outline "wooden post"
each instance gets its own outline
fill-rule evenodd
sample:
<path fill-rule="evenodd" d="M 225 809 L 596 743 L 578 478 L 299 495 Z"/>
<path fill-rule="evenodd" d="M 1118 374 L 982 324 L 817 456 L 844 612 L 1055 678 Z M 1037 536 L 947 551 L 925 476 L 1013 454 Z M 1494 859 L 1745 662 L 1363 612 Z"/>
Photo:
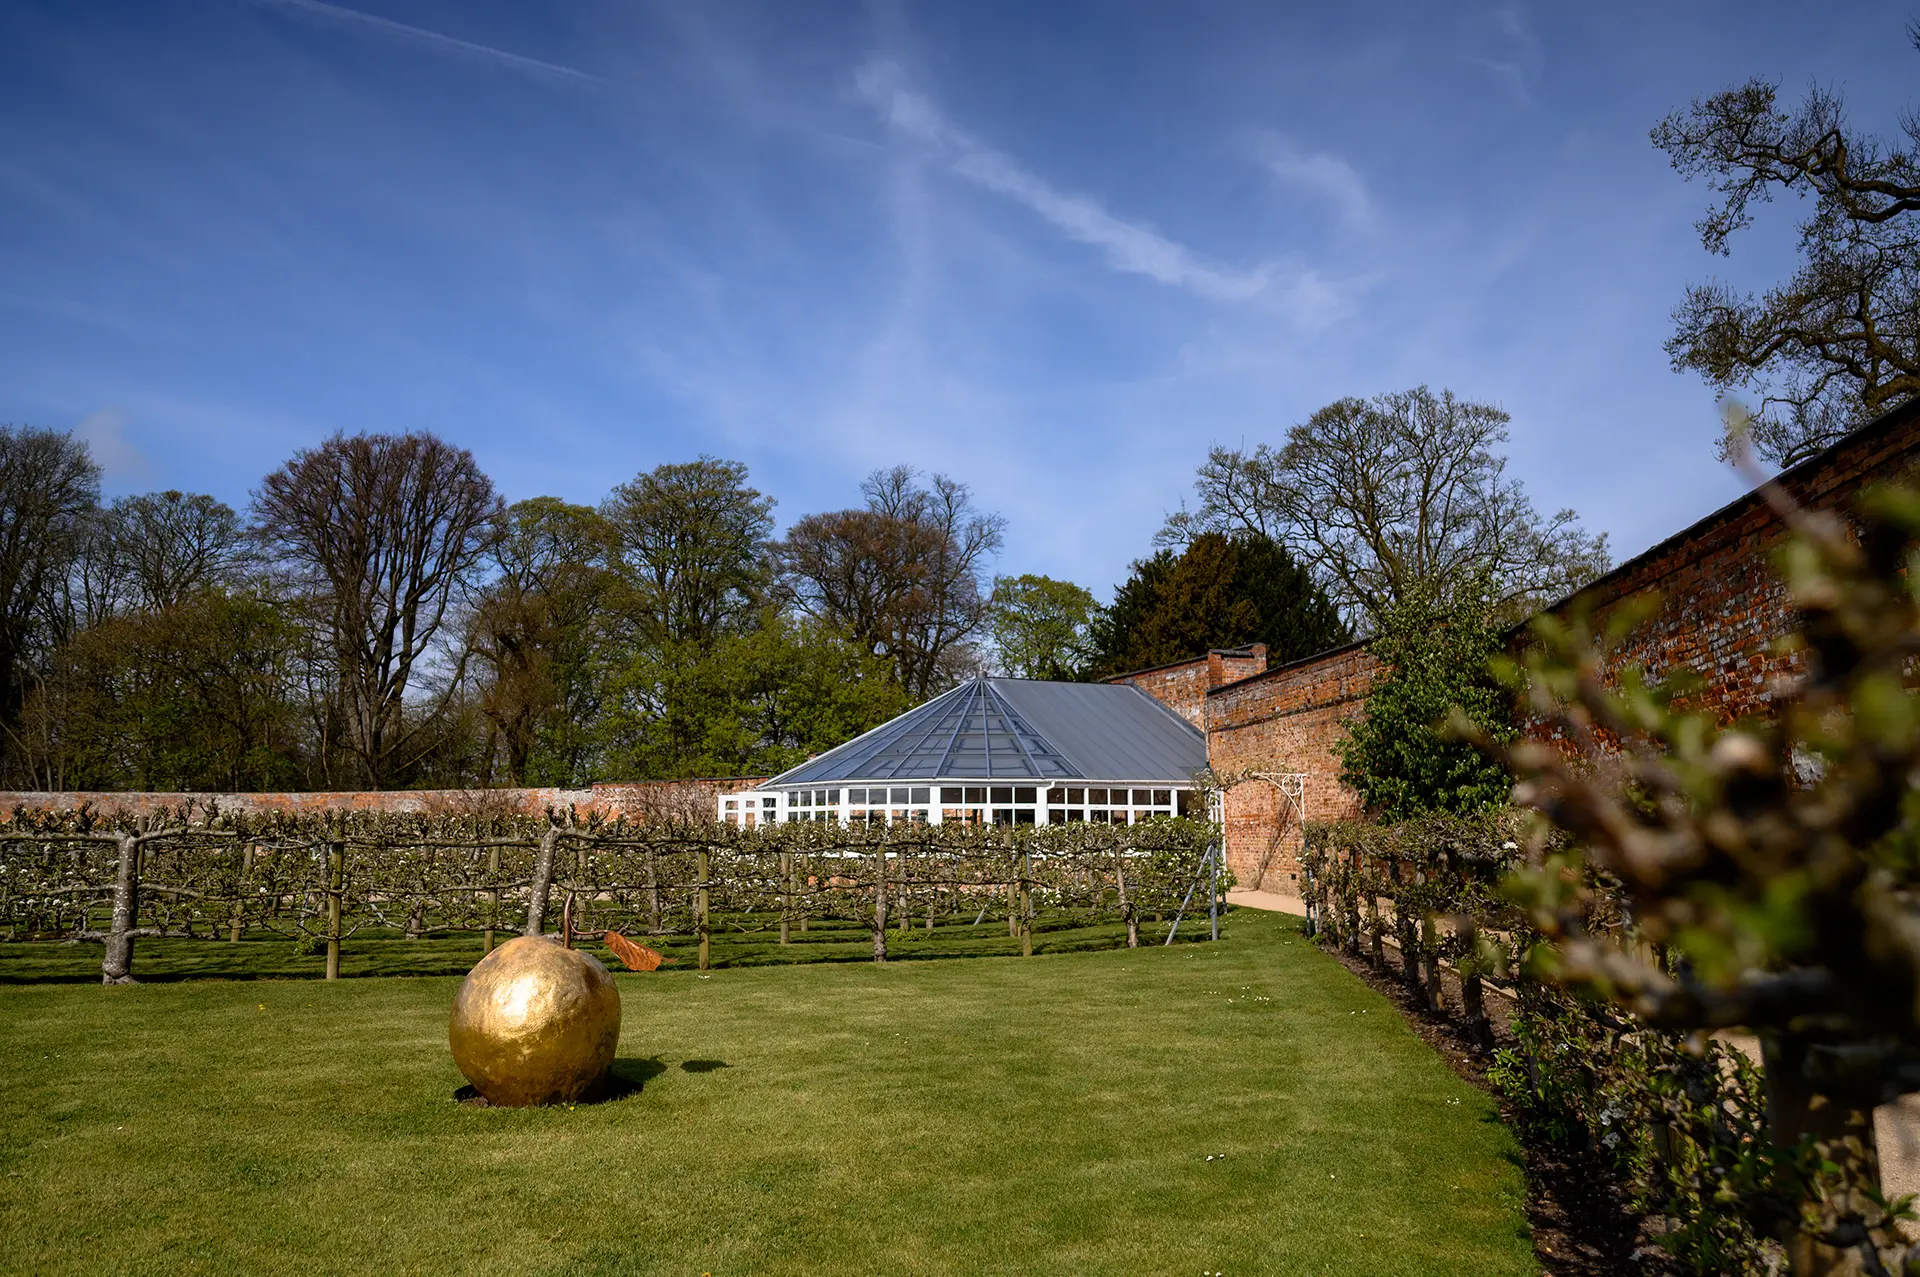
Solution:
<path fill-rule="evenodd" d="M 1437 1013 L 1444 1013 L 1446 1005 L 1438 947 L 1437 925 L 1431 916 L 1422 918 L 1421 927 L 1422 946 L 1425 953 L 1424 965 L 1427 1000 L 1430 1009 Z"/>
<path fill-rule="evenodd" d="M 1033 953 L 1033 927 L 1031 885 L 1031 860 L 1029 851 L 1023 847 L 1020 858 L 1019 920 L 1023 957 L 1031 957 Z"/>
<path fill-rule="evenodd" d="M 874 861 L 874 884 L 873 959 L 875 963 L 887 962 L 886 935 L 888 883 L 886 873 L 885 850 L 884 845 L 873 846 Z"/>
<path fill-rule="evenodd" d="M 926 893 L 927 908 L 926 929 L 930 934 L 935 928 L 936 912 L 944 900 L 945 894 L 937 878 L 930 878 Z M 930 856 L 927 861 L 934 866 L 933 873 L 938 874 L 939 866 Z"/>
<path fill-rule="evenodd" d="M 1490 1023 L 1485 1013 L 1477 946 L 1477 929 L 1470 918 L 1466 925 L 1467 949 L 1460 966 L 1462 1010 L 1470 1039 L 1483 1051 L 1491 1051 L 1494 1045 Z"/>
<path fill-rule="evenodd" d="M 661 896 L 658 880 L 657 849 L 649 845 L 646 861 L 649 904 L 649 935 L 659 935 L 661 928 Z"/>
<path fill-rule="evenodd" d="M 1380 908 L 1379 898 L 1373 888 L 1376 881 L 1369 873 L 1368 880 L 1367 902 L 1370 939 L 1370 956 L 1374 965 L 1378 967 L 1384 965 L 1383 930 Z"/>
<path fill-rule="evenodd" d="M 1126 854 L 1124 845 L 1116 850 L 1116 880 L 1120 906 L 1127 929 L 1127 943 L 1129 948 L 1139 948 L 1139 933 L 1138 920 L 1129 895 L 1125 872 Z"/>
<path fill-rule="evenodd" d="M 1400 945 L 1404 980 L 1410 991 L 1416 992 L 1420 989 L 1416 937 L 1413 921 L 1402 889 L 1404 885 L 1404 872 L 1398 856 L 1389 857 L 1389 879 L 1394 888 L 1394 904 L 1397 939 Z"/>
<path fill-rule="evenodd" d="M 901 863 L 898 883 L 899 895 L 898 901 L 899 915 L 898 930 L 903 937 L 907 934 L 911 925 L 910 892 L 909 882 L 910 874 L 906 851 L 903 845 L 900 853 Z"/>
<path fill-rule="evenodd" d="M 698 967 L 702 971 L 710 969 L 710 942 L 709 849 L 703 845 L 697 851 L 697 874 L 696 917 L 699 950 Z"/>
<path fill-rule="evenodd" d="M 792 858 L 790 850 L 782 850 L 779 855 L 780 871 L 782 886 L 780 918 L 780 936 L 779 943 L 784 946 L 790 944 L 790 915 L 792 900 Z"/>
<path fill-rule="evenodd" d="M 578 916 L 573 926 L 580 932 L 586 932 L 593 929 L 591 921 L 591 893 L 588 889 L 590 862 L 589 845 L 586 840 L 579 840 L 576 845 L 574 890 L 571 894 Z"/>
<path fill-rule="evenodd" d="M 1019 867 L 1018 854 L 1010 847 L 1007 852 L 1008 880 L 1006 886 L 1009 938 L 1018 938 L 1020 933 L 1019 884 Z"/>
<path fill-rule="evenodd" d="M 1346 932 L 1346 950 L 1357 957 L 1360 952 L 1360 883 L 1361 879 L 1360 854 L 1358 850 L 1352 850 L 1348 858 L 1349 890 L 1344 921 Z"/>
<path fill-rule="evenodd" d="M 496 945 L 496 925 L 503 895 L 497 885 L 501 868 L 502 851 L 498 845 L 490 848 L 487 867 L 490 881 L 496 884 L 489 894 L 490 901 L 488 923 L 484 936 L 484 952 L 489 954 Z"/>
<path fill-rule="evenodd" d="M 340 978 L 340 957 L 343 928 L 342 898 L 344 883 L 345 844 L 336 834 L 336 839 L 327 844 L 327 906 L 326 959 L 325 980 L 336 980 Z"/>
<path fill-rule="evenodd" d="M 254 846 L 250 843 L 246 843 L 241 846 L 241 868 L 236 884 L 235 896 L 230 919 L 229 943 L 238 943 L 241 937 L 244 921 L 244 895 L 246 880 L 251 870 L 254 854 Z"/>

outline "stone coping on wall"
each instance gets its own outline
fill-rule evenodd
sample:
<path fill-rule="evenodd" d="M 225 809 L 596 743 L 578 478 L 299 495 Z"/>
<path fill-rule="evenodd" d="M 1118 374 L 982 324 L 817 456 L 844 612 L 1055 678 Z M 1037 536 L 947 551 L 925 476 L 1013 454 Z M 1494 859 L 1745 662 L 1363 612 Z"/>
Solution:
<path fill-rule="evenodd" d="M 197 808 L 250 813 L 342 811 L 367 811 L 412 814 L 503 814 L 534 815 L 571 808 L 582 814 L 639 818 L 662 815 L 712 816 L 714 795 L 757 788 L 766 777 L 733 777 L 644 782 L 600 782 L 584 788 L 520 787 L 483 789 L 218 793 L 204 792 L 0 791 L 0 812 L 88 808 L 99 813 L 140 815 L 163 809 L 177 810 L 191 803 Z"/>

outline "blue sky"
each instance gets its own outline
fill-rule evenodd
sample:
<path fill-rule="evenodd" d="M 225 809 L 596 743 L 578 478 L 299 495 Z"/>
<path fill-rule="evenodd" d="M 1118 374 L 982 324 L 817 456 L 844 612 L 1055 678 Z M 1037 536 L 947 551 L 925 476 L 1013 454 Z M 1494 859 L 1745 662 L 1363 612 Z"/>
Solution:
<path fill-rule="evenodd" d="M 1752 73 L 1843 87 L 1859 124 L 1890 133 L 1899 108 L 1920 105 L 1920 62 L 1894 4 L 1538 4 L 1125 2 L 880 4 L 443 0 L 99 0 L 86 4 L 15 2 L 0 8 L 0 421 L 81 429 L 107 467 L 109 493 L 180 486 L 243 505 L 263 474 L 333 431 L 429 429 L 470 448 L 510 500 L 547 493 L 590 503 L 639 470 L 706 452 L 745 461 L 782 518 L 855 504 L 864 473 L 900 461 L 959 477 L 1010 523 L 999 570 L 1067 576 L 1105 596 L 1182 497 L 1208 444 L 1271 441 L 1328 400 L 1432 383 L 1513 413 L 1512 464 L 1542 507 L 1573 506 L 1624 558 L 1717 506 L 1742 486 L 1716 462 L 1712 395 L 1666 365 L 1668 315 L 1686 283 L 1711 274 L 1759 287 L 1792 267 L 1791 207 L 1777 208 L 1716 262 L 1692 231 L 1708 194 L 1673 175 L 1645 135 L 1664 112 Z"/>

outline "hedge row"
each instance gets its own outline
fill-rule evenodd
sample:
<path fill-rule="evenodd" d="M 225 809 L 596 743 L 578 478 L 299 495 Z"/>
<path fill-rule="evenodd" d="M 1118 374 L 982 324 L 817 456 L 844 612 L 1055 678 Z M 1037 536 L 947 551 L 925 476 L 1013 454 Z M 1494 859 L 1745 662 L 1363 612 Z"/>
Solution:
<path fill-rule="evenodd" d="M 1454 1018 L 1490 1053 L 1489 1075 L 1525 1134 L 1561 1152 L 1570 1161 L 1586 1159 L 1619 1182 L 1656 1232 L 1658 1242 L 1688 1271 L 1701 1274 L 1760 1274 L 1775 1271 L 1780 1249 L 1750 1223 L 1777 1215 L 1775 1165 L 1796 1152 L 1772 1147 L 1766 1137 L 1764 1089 L 1759 1065 L 1723 1042 L 1656 1031 L 1613 1008 L 1575 997 L 1535 977 L 1543 952 L 1528 918 L 1502 891 L 1502 879 L 1519 864 L 1525 847 L 1542 850 L 1529 813 L 1501 809 L 1474 817 L 1436 816 L 1390 825 L 1335 823 L 1310 826 L 1304 858 L 1311 928 L 1321 941 L 1394 970 L 1433 1013 Z M 1590 882 L 1594 892 L 1586 927 L 1632 944 L 1629 921 L 1606 882 Z M 1512 999 L 1511 1038 L 1497 1046 L 1485 1008 L 1487 982 L 1497 982 Z M 1455 1006 L 1442 978 L 1451 969 L 1460 993 Z"/>
<path fill-rule="evenodd" d="M 0 934 L 11 940 L 102 941 L 104 982 L 131 980 L 135 941 L 160 936 L 232 940 L 261 929 L 327 950 L 329 979 L 338 975 L 339 947 L 364 927 L 392 928 L 413 935 L 451 932 L 540 934 L 556 919 L 560 899 L 573 899 L 575 931 L 698 938 L 703 968 L 716 927 L 788 932 L 816 920 L 858 920 L 872 930 L 875 960 L 885 961 L 889 920 L 1004 917 L 1029 952 L 1035 917 L 1066 914 L 1087 922 L 1124 921 L 1135 944 L 1141 917 L 1175 912 L 1191 896 L 1204 911 L 1214 882 L 1211 826 L 1176 818 L 1131 825 L 994 826 L 797 823 L 742 829 L 710 822 L 657 821 L 637 824 L 550 811 L 545 817 L 371 813 L 256 814 L 187 807 L 138 817 L 18 810 L 0 824 Z"/>

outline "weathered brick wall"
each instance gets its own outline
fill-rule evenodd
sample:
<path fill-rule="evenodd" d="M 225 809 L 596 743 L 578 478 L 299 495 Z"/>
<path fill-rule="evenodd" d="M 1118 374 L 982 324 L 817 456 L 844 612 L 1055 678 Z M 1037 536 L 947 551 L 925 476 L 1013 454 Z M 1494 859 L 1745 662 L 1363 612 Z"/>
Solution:
<path fill-rule="evenodd" d="M 1616 670 L 1636 666 L 1656 679 L 1683 667 L 1702 675 L 1703 685 L 1691 703 L 1712 710 L 1724 721 L 1767 712 L 1775 686 L 1802 671 L 1800 657 L 1774 653 L 1768 649 L 1794 626 L 1789 600 L 1771 559 L 1788 532 L 1784 523 L 1759 493 L 1752 492 L 1627 562 L 1587 588 L 1580 596 L 1600 626 L 1628 601 L 1658 590 L 1660 607 L 1626 636 L 1609 661 Z M 1779 477 L 1778 483 L 1803 507 L 1844 513 L 1865 485 L 1909 475 L 1920 461 L 1920 403 L 1890 415 Z"/>
<path fill-rule="evenodd" d="M 1211 650 L 1203 656 L 1186 661 L 1119 676 L 1107 681 L 1138 686 L 1204 732 L 1207 728 L 1207 698 L 1208 690 L 1264 672 L 1267 664 L 1267 647 L 1256 642 L 1243 648 Z"/>
<path fill-rule="evenodd" d="M 1615 568 L 1580 595 L 1599 625 L 1626 602 L 1657 590 L 1661 604 L 1610 656 L 1615 669 L 1638 666 L 1656 678 L 1683 666 L 1700 674 L 1705 682 L 1695 701 L 1727 720 L 1766 712 L 1776 683 L 1799 673 L 1799 659 L 1768 650 L 1793 624 L 1786 592 L 1770 562 L 1787 529 L 1762 496 L 1754 492 Z M 1211 691 L 1207 697 L 1210 763 L 1217 774 L 1230 777 L 1252 771 L 1306 773 L 1306 819 L 1336 819 L 1359 814 L 1358 797 L 1338 783 L 1339 764 L 1331 749 L 1347 719 L 1358 712 L 1379 665 L 1358 645 L 1302 661 Z M 1866 484 L 1911 474 L 1920 464 L 1920 402 L 1892 413 L 1777 479 L 1802 507 L 1844 511 Z M 1270 784 L 1249 781 L 1234 786 L 1225 796 L 1227 857 L 1244 886 L 1289 889 L 1297 883 L 1298 821 Z"/>
<path fill-rule="evenodd" d="M 0 792 L 0 813 L 23 807 L 33 810 L 63 810 L 85 805 L 102 814 L 146 814 L 161 808 L 178 809 L 190 801 L 201 808 L 216 802 L 221 810 L 239 812 L 380 811 L 402 813 L 501 813 L 537 815 L 551 809 L 573 808 L 579 813 L 645 819 L 667 816 L 713 816 L 716 795 L 754 788 L 762 782 L 759 777 L 628 783 L 600 783 L 584 789 L 524 788 L 449 790 L 231 793 Z"/>
<path fill-rule="evenodd" d="M 1223 798 L 1226 860 L 1243 888 L 1297 892 L 1300 816 L 1275 783 L 1248 774 L 1304 774 L 1304 807 L 1307 820 L 1343 819 L 1359 813 L 1358 797 L 1339 782 L 1339 763 L 1332 750 L 1347 720 L 1359 710 L 1380 666 L 1362 645 L 1355 644 L 1218 688 L 1207 697 L 1209 765 L 1227 785 Z"/>

